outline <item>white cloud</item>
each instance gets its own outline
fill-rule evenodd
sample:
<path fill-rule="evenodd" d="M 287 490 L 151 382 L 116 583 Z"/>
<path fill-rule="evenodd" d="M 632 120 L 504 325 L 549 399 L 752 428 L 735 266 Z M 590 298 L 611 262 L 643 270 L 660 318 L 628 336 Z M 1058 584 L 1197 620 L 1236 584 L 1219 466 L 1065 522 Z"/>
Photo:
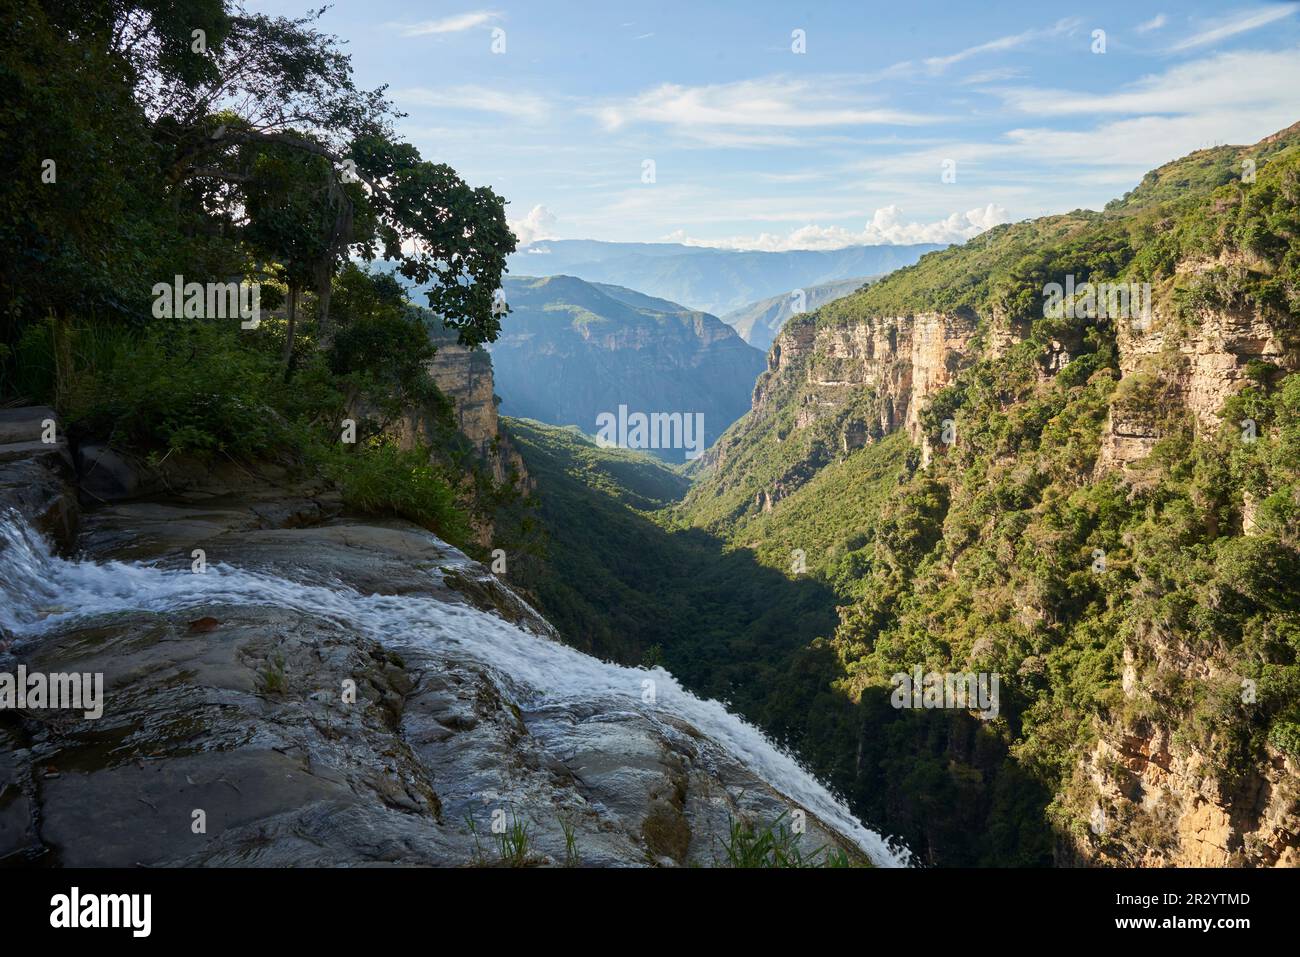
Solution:
<path fill-rule="evenodd" d="M 1086 131 L 1067 131 L 1037 128 L 1012 130 L 1006 135 L 1013 145 L 1011 153 L 1046 164 L 1071 164 L 1129 169 L 1135 180 L 1148 170 L 1200 149 L 1225 143 L 1250 144 L 1295 122 L 1295 107 L 1280 106 L 1274 109 L 1248 113 L 1233 110 L 1189 116 L 1148 116 L 1114 121 Z"/>
<path fill-rule="evenodd" d="M 535 205 L 524 218 L 516 220 L 508 220 L 508 226 L 518 239 L 519 245 L 523 246 L 536 241 L 556 238 L 553 233 L 553 228 L 556 222 L 556 216 L 544 205 Z"/>
<path fill-rule="evenodd" d="M 541 121 L 549 115 L 549 103 L 538 95 L 513 90 L 501 91 L 474 85 L 462 85 L 449 87 L 429 88 L 412 88 L 395 91 L 392 96 L 398 104 L 497 113 L 528 121 Z"/>
<path fill-rule="evenodd" d="M 1018 34 L 1005 36 L 974 46 L 962 50 L 950 55 L 926 58 L 923 62 L 931 72 L 938 73 L 942 72 L 954 64 L 984 53 L 1003 52 L 1020 47 L 1037 40 L 1049 38 L 1072 32 L 1078 28 L 1081 22 L 1078 18 L 1061 19 L 1051 28 L 1028 30 Z"/>
<path fill-rule="evenodd" d="M 1136 29 L 1138 33 L 1146 33 L 1151 31 L 1160 29 L 1167 24 L 1168 18 L 1164 13 L 1160 13 L 1151 19 L 1138 25 Z"/>
<path fill-rule="evenodd" d="M 779 76 L 721 84 L 693 86 L 666 83 L 641 94 L 591 110 L 610 131 L 638 121 L 667 125 L 696 136 L 714 136 L 720 145 L 758 145 L 736 130 L 791 130 L 885 124 L 912 125 L 929 122 L 931 118 L 874 104 L 862 93 L 860 80 L 820 76 L 816 81 Z"/>
<path fill-rule="evenodd" d="M 930 223 L 902 222 L 899 207 L 892 205 L 876 210 L 864 233 L 868 243 L 951 243 L 968 239 L 995 226 L 1008 221 L 1008 211 L 1002 206 L 990 203 L 967 211 L 963 214 L 954 212 L 944 219 Z"/>
<path fill-rule="evenodd" d="M 400 30 L 402 35 L 408 37 L 443 34 L 460 32 L 484 25 L 498 18 L 499 14 L 488 11 L 474 11 L 434 20 L 428 20 L 413 24 L 392 24 Z"/>
<path fill-rule="evenodd" d="M 928 243 L 948 244 L 961 242 L 1009 220 L 1007 209 L 991 202 L 986 207 L 971 209 L 964 213 L 955 212 L 942 219 L 928 223 L 903 221 L 902 212 L 895 204 L 875 210 L 871 220 L 859 232 L 836 226 L 826 227 L 810 224 L 783 235 L 769 233 L 719 240 L 692 239 L 680 230 L 666 237 L 667 241 L 680 242 L 691 245 L 762 251 L 784 251 L 802 249 L 828 250 L 857 245 L 886 245 Z"/>
<path fill-rule="evenodd" d="M 963 85 L 973 85 L 1008 81 L 1024 76 L 1024 69 L 1015 67 L 992 69 L 971 74 L 961 79 L 959 83 Z"/>
<path fill-rule="evenodd" d="M 1181 41 L 1170 47 L 1170 52 L 1178 52 L 1213 43 L 1268 24 L 1292 15 L 1296 8 L 1292 6 L 1277 5 L 1239 14 L 1233 18 L 1220 21 L 1213 26 Z"/>
<path fill-rule="evenodd" d="M 1225 110 L 1258 111 L 1282 106 L 1294 114 L 1296 107 L 1295 89 L 1300 88 L 1300 57 L 1295 49 L 1282 52 L 1245 51 L 1221 54 L 1174 67 L 1163 74 L 1148 76 L 1117 92 L 1097 94 L 1072 92 L 1056 89 L 1014 89 L 999 91 L 1007 105 L 1021 112 L 1045 116 L 1116 114 L 1169 114 L 1204 115 Z"/>

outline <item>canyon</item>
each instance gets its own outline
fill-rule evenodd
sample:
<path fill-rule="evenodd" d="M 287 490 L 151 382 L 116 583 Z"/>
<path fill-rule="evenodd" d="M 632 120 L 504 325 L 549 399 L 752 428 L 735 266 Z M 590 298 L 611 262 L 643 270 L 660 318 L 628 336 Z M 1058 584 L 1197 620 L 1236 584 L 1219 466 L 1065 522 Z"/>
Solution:
<path fill-rule="evenodd" d="M 112 503 L 76 501 L 75 454 L 40 443 L 31 427 L 56 416 L 47 408 L 0 412 L 0 659 L 40 672 L 79 670 L 105 675 L 107 707 L 98 722 L 65 712 L 20 711 L 0 713 L 0 860 L 70 866 L 322 866 L 365 863 L 413 865 L 714 865 L 724 858 L 732 820 L 800 820 L 809 854 L 834 852 L 887 866 L 907 857 L 862 827 L 795 761 L 717 703 L 694 697 L 664 671 L 610 666 L 564 646 L 544 618 L 482 566 L 415 525 L 349 516 L 328 486 L 265 469 L 217 468 L 164 496 L 133 496 Z M 79 558 L 59 557 L 46 533 Z"/>

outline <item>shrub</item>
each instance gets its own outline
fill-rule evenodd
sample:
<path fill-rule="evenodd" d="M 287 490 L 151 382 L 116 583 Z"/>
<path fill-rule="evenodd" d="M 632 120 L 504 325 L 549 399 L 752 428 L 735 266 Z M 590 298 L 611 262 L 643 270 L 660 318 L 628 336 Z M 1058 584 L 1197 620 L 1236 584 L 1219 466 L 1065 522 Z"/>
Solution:
<path fill-rule="evenodd" d="M 238 459 L 250 459 L 291 449 L 295 443 L 284 416 L 276 410 L 284 405 L 286 390 L 275 358 L 239 340 L 238 325 L 186 321 L 137 333 L 127 330 L 103 336 L 96 363 L 79 363 L 68 400 L 68 420 L 87 431 L 107 436 L 112 443 L 141 451 L 186 452 L 207 456 L 220 451 Z M 339 399 L 338 395 L 316 395 L 317 404 Z"/>
<path fill-rule="evenodd" d="M 322 453 L 326 474 L 339 484 L 345 505 L 360 512 L 393 515 L 409 520 L 433 532 L 451 544 L 462 547 L 469 541 L 470 523 L 466 513 L 457 505 L 455 489 L 431 461 L 428 449 L 402 449 L 393 441 L 378 436 L 353 450 L 336 447 Z"/>

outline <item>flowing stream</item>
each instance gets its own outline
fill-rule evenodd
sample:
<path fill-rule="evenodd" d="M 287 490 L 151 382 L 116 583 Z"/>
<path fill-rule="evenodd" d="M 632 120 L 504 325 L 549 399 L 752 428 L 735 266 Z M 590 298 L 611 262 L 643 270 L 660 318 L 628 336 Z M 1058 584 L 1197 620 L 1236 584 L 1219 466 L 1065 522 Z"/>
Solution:
<path fill-rule="evenodd" d="M 160 568 L 146 563 L 68 561 L 53 554 L 44 540 L 13 513 L 0 517 L 0 625 L 21 641 L 54 632 L 76 621 L 128 611 L 168 613 L 214 604 L 269 606 L 330 620 L 395 648 L 414 645 L 484 666 L 507 681 L 522 703 L 532 707 L 572 706 L 605 711 L 638 710 L 654 720 L 666 712 L 692 725 L 773 788 L 804 807 L 856 842 L 877 866 L 909 866 L 910 854 L 868 829 L 797 760 L 719 702 L 694 696 L 663 668 L 641 669 L 607 663 L 556 642 L 531 634 L 493 615 L 431 597 L 366 595 L 344 585 L 306 584 L 263 572 L 212 563 L 205 574 Z M 655 703 L 642 703 L 645 681 L 654 681 Z"/>

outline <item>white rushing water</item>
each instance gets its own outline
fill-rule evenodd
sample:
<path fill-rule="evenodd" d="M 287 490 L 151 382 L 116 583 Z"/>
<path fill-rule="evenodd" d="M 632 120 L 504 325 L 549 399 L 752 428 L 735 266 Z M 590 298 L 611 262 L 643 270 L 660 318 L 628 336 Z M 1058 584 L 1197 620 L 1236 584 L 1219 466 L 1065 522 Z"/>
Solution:
<path fill-rule="evenodd" d="M 428 597 L 365 595 L 349 587 L 306 584 L 260 572 L 212 563 L 204 575 L 138 563 L 68 561 L 53 555 L 39 535 L 12 514 L 0 517 L 0 625 L 19 638 L 36 637 L 82 619 L 126 611 L 171 612 L 212 604 L 268 606 L 327 619 L 393 647 L 410 644 L 478 663 L 505 678 L 528 707 L 584 705 L 607 711 L 667 712 L 697 728 L 778 792 L 808 809 L 855 842 L 878 866 L 909 866 L 910 854 L 868 829 L 798 761 L 720 703 L 695 697 L 662 667 L 648 670 L 606 663 L 561 644 L 531 634 L 491 614 Z M 641 704 L 642 682 L 655 681 L 655 704 Z"/>

